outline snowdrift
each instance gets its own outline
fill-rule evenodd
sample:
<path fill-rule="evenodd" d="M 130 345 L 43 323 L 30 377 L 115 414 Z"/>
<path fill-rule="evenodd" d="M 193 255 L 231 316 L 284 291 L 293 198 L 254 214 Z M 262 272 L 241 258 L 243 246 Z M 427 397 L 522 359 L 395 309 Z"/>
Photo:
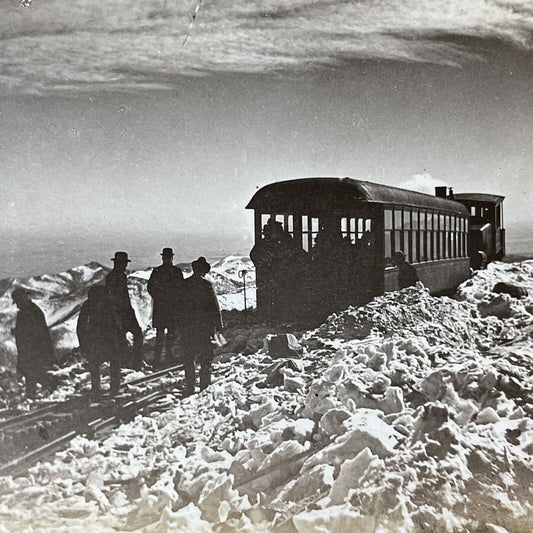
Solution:
<path fill-rule="evenodd" d="M 486 292 L 494 280 L 514 282 L 533 273 L 533 261 L 512 266 L 495 264 L 464 284 L 459 291 L 460 300 L 431 297 L 421 285 L 379 297 L 362 308 L 351 308 L 331 317 L 321 327 L 302 336 L 303 355 L 296 359 L 273 359 L 266 349 L 216 364 L 221 377 L 205 392 L 185 399 L 169 411 L 149 417 L 139 416 L 100 443 L 79 437 L 51 462 L 36 465 L 26 477 L 0 479 L 0 531 L 35 531 L 236 532 L 347 533 L 496 532 L 523 533 L 533 531 L 533 437 L 532 346 L 533 318 L 527 310 L 532 298 L 509 303 L 509 315 L 480 313 L 480 303 L 493 297 Z"/>

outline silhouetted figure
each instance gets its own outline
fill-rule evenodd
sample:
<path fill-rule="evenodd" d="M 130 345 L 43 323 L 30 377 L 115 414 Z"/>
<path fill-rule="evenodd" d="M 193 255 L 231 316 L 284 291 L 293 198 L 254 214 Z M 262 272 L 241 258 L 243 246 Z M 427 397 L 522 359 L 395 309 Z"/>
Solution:
<path fill-rule="evenodd" d="M 88 360 L 91 379 L 91 388 L 93 395 L 98 395 L 101 391 L 101 381 L 100 366 L 103 361 L 110 361 L 110 389 L 112 394 L 116 394 L 120 386 L 120 357 L 127 349 L 125 336 L 121 333 L 121 329 L 109 289 L 102 285 L 96 285 L 88 289 L 88 298 L 81 308 L 77 324 L 77 334 L 81 351 Z"/>
<path fill-rule="evenodd" d="M 162 264 L 158 267 L 154 268 L 148 282 L 147 289 L 153 300 L 153 307 L 152 324 L 156 329 L 156 337 L 154 353 L 154 363 L 159 363 L 162 353 L 164 343 L 165 345 L 165 354 L 167 359 L 173 356 L 172 349 L 176 334 L 177 326 L 176 306 L 177 302 L 177 293 L 183 281 L 183 274 L 180 268 L 173 265 L 173 250 L 170 248 L 164 248 L 162 252 Z"/>
<path fill-rule="evenodd" d="M 143 356 L 143 336 L 130 300 L 127 284 L 126 267 L 130 261 L 126 252 L 116 252 L 112 261 L 114 261 L 114 268 L 106 277 L 105 284 L 108 288 L 112 297 L 120 326 L 122 335 L 125 336 L 127 332 L 132 333 L 134 338 L 133 355 L 133 366 L 138 369 L 142 368 Z"/>
<path fill-rule="evenodd" d="M 210 270 L 210 266 L 203 256 L 192 262 L 193 275 L 183 281 L 182 296 L 183 301 L 180 311 L 180 323 L 186 386 L 186 395 L 194 394 L 196 382 L 195 361 L 199 362 L 201 366 L 200 373 L 200 390 L 204 389 L 211 383 L 211 364 L 213 356 L 213 346 L 211 339 L 215 332 L 222 328 L 222 321 L 218 301 L 212 286 L 204 277 Z"/>
<path fill-rule="evenodd" d="M 419 280 L 419 278 L 416 269 L 407 261 L 404 253 L 400 251 L 396 251 L 393 256 L 393 260 L 394 264 L 398 267 L 398 283 L 399 289 L 408 288 L 406 287 L 414 286 Z"/>
<path fill-rule="evenodd" d="M 315 305 L 327 311 L 344 307 L 350 299 L 352 280 L 352 261 L 353 249 L 350 241 L 343 238 L 339 217 L 325 217 L 320 220 L 321 225 L 320 230 L 315 239 L 314 246 L 311 251 L 313 275 L 315 279 L 314 285 L 317 290 L 315 298 Z"/>
<path fill-rule="evenodd" d="M 471 262 L 471 266 L 474 270 L 485 269 L 486 269 L 488 262 L 487 254 L 482 250 L 477 250 L 473 255 Z"/>
<path fill-rule="evenodd" d="M 283 264 L 287 262 L 287 247 L 282 224 L 270 218 L 263 228 L 263 238 L 259 242 L 255 244 L 250 253 L 250 257 L 256 269 L 257 287 L 257 302 L 258 308 L 262 310 L 267 321 L 271 322 L 275 321 L 276 315 L 281 309 L 280 301 L 282 297 Z"/>
<path fill-rule="evenodd" d="M 17 314 L 15 327 L 12 331 L 15 337 L 17 349 L 17 376 L 25 376 L 26 393 L 28 398 L 35 398 L 37 382 L 47 386 L 49 382 L 47 372 L 55 362 L 55 355 L 53 345 L 43 312 L 36 304 L 32 302 L 25 290 L 21 288 L 15 288 L 12 293 L 12 298 L 19 310 Z"/>

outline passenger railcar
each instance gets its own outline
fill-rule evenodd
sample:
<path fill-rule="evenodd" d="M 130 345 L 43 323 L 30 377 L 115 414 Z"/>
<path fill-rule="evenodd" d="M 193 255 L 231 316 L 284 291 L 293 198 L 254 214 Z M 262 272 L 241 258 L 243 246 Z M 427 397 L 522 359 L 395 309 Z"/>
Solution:
<path fill-rule="evenodd" d="M 320 310 L 325 313 L 351 304 L 358 305 L 365 303 L 375 296 L 397 289 L 397 269 L 392 262 L 393 252 L 401 250 L 416 269 L 420 279 L 432 293 L 441 293 L 452 289 L 469 277 L 470 261 L 468 251 L 469 211 L 463 204 L 449 199 L 350 178 L 304 178 L 273 183 L 262 188 L 253 196 L 246 209 L 254 209 L 255 227 L 255 244 L 250 255 L 256 267 L 258 309 L 273 320 L 314 313 Z"/>

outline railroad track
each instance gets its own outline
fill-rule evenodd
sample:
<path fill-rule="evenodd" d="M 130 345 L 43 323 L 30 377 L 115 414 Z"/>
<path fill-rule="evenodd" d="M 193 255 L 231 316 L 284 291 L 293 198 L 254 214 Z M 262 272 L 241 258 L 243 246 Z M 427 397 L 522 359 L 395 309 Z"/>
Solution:
<path fill-rule="evenodd" d="M 51 404 L 35 409 L 28 413 L 12 417 L 0 422 L 0 476 L 21 474 L 38 461 L 45 459 L 66 446 L 76 435 L 85 435 L 91 438 L 97 438 L 123 422 L 131 420 L 137 414 L 168 396 L 169 391 L 176 388 L 176 379 L 162 381 L 166 377 L 173 377 L 183 369 L 183 365 L 176 365 L 148 375 L 122 384 L 120 393 L 115 397 L 102 397 L 101 401 L 90 401 L 88 396 L 76 396 L 65 401 Z M 144 391 L 131 394 L 129 388 L 146 386 Z"/>

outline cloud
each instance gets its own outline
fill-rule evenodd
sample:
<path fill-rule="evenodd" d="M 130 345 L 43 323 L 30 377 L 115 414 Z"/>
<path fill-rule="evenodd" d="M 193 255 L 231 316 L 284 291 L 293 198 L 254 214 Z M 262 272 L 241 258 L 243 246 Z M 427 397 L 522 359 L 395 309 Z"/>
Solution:
<path fill-rule="evenodd" d="M 498 40 L 523 49 L 533 48 L 533 10 L 529 0 L 402 0 L 368 0 L 363 2 L 333 0 L 203 0 L 188 42 L 182 46 L 196 2 L 188 0 L 116 0 L 112 2 L 88 2 L 84 0 L 35 0 L 28 9 L 20 7 L 18 1 L 12 0 L 0 6 L 0 87 L 5 92 L 48 92 L 68 86 L 84 90 L 104 85 L 108 88 L 135 88 L 137 84 L 161 86 L 159 75 L 168 81 L 178 76 L 223 72 L 253 73 L 286 70 L 304 70 L 320 64 L 333 64 L 352 59 L 379 59 L 459 65 L 484 55 L 483 42 Z M 153 72 L 154 78 L 143 76 L 141 80 L 127 74 L 134 71 Z"/>
<path fill-rule="evenodd" d="M 433 195 L 435 192 L 435 187 L 440 186 L 448 186 L 452 185 L 431 176 L 428 172 L 425 171 L 419 174 L 415 174 L 398 184 L 398 187 L 419 192 Z"/>

